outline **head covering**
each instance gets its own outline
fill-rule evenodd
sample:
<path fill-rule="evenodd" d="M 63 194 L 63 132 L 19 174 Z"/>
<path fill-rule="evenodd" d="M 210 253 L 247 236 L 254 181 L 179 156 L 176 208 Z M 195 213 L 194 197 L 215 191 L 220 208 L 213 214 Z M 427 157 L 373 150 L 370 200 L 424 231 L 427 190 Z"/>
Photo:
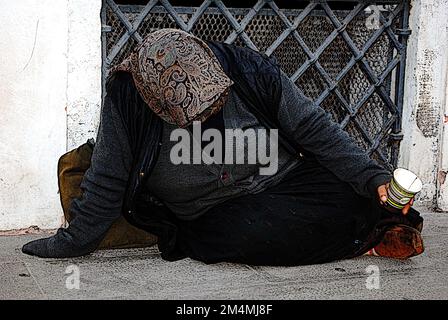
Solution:
<path fill-rule="evenodd" d="M 113 68 L 110 72 L 121 71 L 126 71 L 131 73 L 138 91 L 145 102 L 156 114 L 169 123 L 184 127 L 188 126 L 193 121 L 203 121 L 220 110 L 223 104 L 223 98 L 228 94 L 228 89 L 233 83 L 223 70 L 215 55 L 205 42 L 196 37 L 178 29 L 162 29 L 149 34 L 135 50 L 120 64 Z"/>

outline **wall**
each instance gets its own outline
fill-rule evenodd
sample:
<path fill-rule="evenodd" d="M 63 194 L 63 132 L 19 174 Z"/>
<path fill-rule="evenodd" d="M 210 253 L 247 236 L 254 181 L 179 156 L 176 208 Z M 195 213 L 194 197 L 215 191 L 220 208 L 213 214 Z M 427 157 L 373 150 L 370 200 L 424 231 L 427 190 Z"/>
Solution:
<path fill-rule="evenodd" d="M 0 178 L 0 230 L 24 228 L 34 225 L 44 228 L 55 228 L 61 224 L 62 211 L 60 205 L 57 184 L 57 160 L 66 150 L 94 134 L 94 123 L 99 112 L 101 89 L 100 9 L 102 1 L 72 0 L 24 0 L 18 1 L 0 0 L 0 19 L 1 23 L 0 44 Z"/>
<path fill-rule="evenodd" d="M 67 112 L 67 148 L 70 150 L 85 142 L 89 138 L 96 137 L 96 132 L 98 127 L 101 102 L 101 58 L 101 21 L 100 17 L 101 7 L 101 0 L 68 0 L 68 17 L 69 21 L 68 30 L 68 57 Z"/>
<path fill-rule="evenodd" d="M 437 203 L 439 209 L 446 211 L 448 211 L 448 182 L 447 178 L 448 168 L 448 79 L 448 62 L 446 65 L 445 73 L 447 76 L 445 79 L 446 83 L 445 94 L 445 102 L 443 118 L 443 128 L 441 136 L 440 151 L 440 167 L 439 165 L 437 184 L 438 182 Z M 448 56 L 448 52 L 444 54 Z M 447 28 L 447 34 L 448 32 L 448 26 Z"/>
<path fill-rule="evenodd" d="M 412 30 L 408 45 L 405 92 L 403 114 L 403 129 L 404 139 L 401 143 L 399 165 L 408 168 L 418 174 L 424 182 L 424 188 L 418 198 L 418 204 L 429 207 L 437 207 L 443 210 L 448 210 L 448 192 L 444 178 L 448 167 L 446 156 L 447 132 L 446 134 L 447 121 L 444 122 L 444 112 L 446 104 L 446 94 L 448 59 L 448 0 L 413 0 L 410 20 L 410 26 Z"/>

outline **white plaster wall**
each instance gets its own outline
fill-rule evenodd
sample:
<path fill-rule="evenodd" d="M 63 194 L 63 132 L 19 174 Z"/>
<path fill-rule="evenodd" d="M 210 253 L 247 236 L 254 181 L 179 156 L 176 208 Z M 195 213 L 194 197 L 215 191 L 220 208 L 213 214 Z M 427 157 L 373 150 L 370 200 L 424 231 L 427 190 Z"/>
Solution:
<path fill-rule="evenodd" d="M 401 145 L 399 165 L 408 168 L 418 174 L 424 182 L 424 187 L 417 199 L 418 204 L 430 207 L 441 206 L 441 198 L 437 199 L 441 166 L 442 148 L 448 141 L 442 139 L 443 131 L 443 114 L 446 102 L 446 92 L 448 52 L 448 0 L 413 0 L 410 21 L 412 33 L 409 39 L 407 55 L 406 80 L 403 113 L 403 130 L 404 138 Z M 445 194 L 444 202 L 448 201 Z M 444 209 L 448 210 L 446 204 Z"/>
<path fill-rule="evenodd" d="M 438 186 L 439 186 L 437 203 L 439 208 L 445 211 L 448 211 L 448 175 L 447 177 L 448 169 L 448 79 L 446 79 L 445 109 L 443 119 L 443 129 L 441 139 L 441 144 L 440 165 L 438 177 Z M 446 69 L 446 73 L 448 78 L 448 63 Z M 448 27 L 447 32 L 448 34 Z"/>
<path fill-rule="evenodd" d="M 67 102 L 67 149 L 70 150 L 85 142 L 92 137 L 96 138 L 96 134 L 98 127 L 101 103 L 101 67 L 102 63 L 101 48 L 101 0 L 68 0 L 68 16 L 69 20 L 68 37 L 68 69 Z"/>
<path fill-rule="evenodd" d="M 16 1 L 0 0 L 0 20 L 1 24 L 0 41 L 0 161 L 0 230 L 26 227 L 34 225 L 50 228 L 58 226 L 60 222 L 61 212 L 57 191 L 56 168 L 57 157 L 65 150 L 66 123 L 67 49 L 67 1 L 44 0 L 40 1 L 26 0 Z"/>
<path fill-rule="evenodd" d="M 101 0 L 22 0 L 18 1 L 0 0 L 0 171 L 0 230 L 24 228 L 34 225 L 44 228 L 56 228 L 62 223 L 62 211 L 59 200 L 57 181 L 57 160 L 67 150 L 82 143 L 87 138 L 95 136 L 95 133 L 101 98 L 101 29 L 100 16 Z"/>

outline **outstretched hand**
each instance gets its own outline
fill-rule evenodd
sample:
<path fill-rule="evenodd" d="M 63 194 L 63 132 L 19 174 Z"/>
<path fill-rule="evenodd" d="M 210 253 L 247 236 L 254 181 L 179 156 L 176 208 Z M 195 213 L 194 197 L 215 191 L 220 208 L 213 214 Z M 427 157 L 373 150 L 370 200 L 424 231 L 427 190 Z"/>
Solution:
<path fill-rule="evenodd" d="M 380 185 L 377 189 L 378 196 L 380 204 L 384 206 L 390 211 L 396 211 L 393 209 L 388 209 L 391 207 L 386 206 L 386 202 L 388 197 L 387 191 L 389 187 L 389 183 L 387 183 L 383 185 Z M 412 198 L 409 203 L 404 206 L 401 210 L 401 211 L 405 216 L 409 211 L 410 207 L 413 205 L 414 199 L 415 198 Z"/>

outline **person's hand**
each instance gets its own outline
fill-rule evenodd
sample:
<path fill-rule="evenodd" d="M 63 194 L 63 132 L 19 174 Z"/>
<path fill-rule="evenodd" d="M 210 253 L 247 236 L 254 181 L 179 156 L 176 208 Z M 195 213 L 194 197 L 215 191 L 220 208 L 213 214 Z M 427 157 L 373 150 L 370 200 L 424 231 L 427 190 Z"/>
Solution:
<path fill-rule="evenodd" d="M 387 192 L 387 191 L 389 187 L 389 183 L 387 183 L 383 185 L 380 185 L 377 189 L 378 196 L 380 204 L 384 206 L 388 210 L 392 212 L 396 212 L 396 210 L 391 208 L 388 206 L 386 206 L 386 202 L 388 197 Z M 404 206 L 401 210 L 401 211 L 405 216 L 409 211 L 410 207 L 413 205 L 414 199 L 415 198 L 412 198 L 409 203 Z"/>

